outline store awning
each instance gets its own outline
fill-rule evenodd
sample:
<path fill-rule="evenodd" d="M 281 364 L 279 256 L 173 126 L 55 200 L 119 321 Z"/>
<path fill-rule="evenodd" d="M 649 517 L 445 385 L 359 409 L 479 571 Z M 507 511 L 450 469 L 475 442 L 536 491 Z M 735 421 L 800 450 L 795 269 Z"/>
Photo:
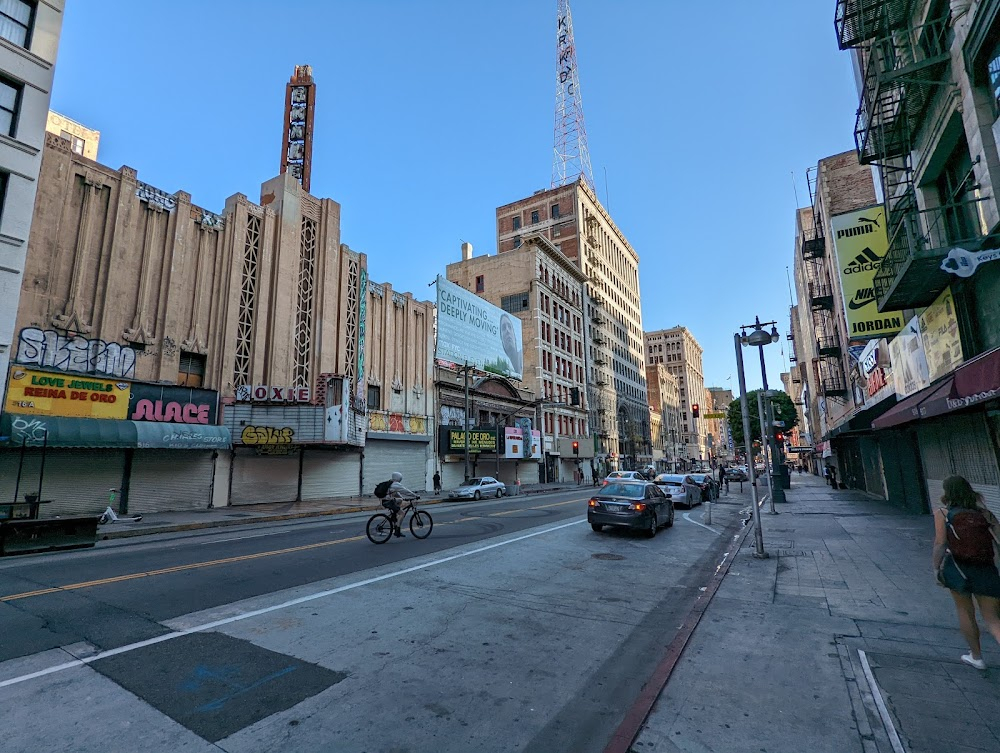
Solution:
<path fill-rule="evenodd" d="M 874 420 L 892 411 L 897 404 L 894 394 L 872 405 L 864 406 L 849 418 L 830 431 L 824 438 L 832 439 L 845 434 L 854 434 L 872 431 Z"/>
<path fill-rule="evenodd" d="M 46 446 L 60 448 L 139 448 L 162 449 L 228 449 L 231 445 L 231 436 L 227 427 L 211 425 L 195 425 L 28 415 L 4 413 L 0 418 L 0 435 L 8 446 L 19 447 L 23 444 L 30 447 Z"/>
<path fill-rule="evenodd" d="M 964 364 L 942 380 L 907 398 L 873 423 L 875 429 L 884 429 L 921 419 L 938 416 L 978 405 L 1000 398 L 1000 349 L 995 349 Z"/>

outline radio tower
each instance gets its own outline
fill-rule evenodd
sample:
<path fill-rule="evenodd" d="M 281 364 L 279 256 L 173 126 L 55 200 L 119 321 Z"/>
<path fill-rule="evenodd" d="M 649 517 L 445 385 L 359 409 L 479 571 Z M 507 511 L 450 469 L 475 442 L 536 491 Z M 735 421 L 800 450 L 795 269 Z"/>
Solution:
<path fill-rule="evenodd" d="M 576 53 L 569 0 L 557 0 L 557 76 L 552 187 L 565 185 L 581 177 L 593 188 L 594 184 L 584 119 Z"/>

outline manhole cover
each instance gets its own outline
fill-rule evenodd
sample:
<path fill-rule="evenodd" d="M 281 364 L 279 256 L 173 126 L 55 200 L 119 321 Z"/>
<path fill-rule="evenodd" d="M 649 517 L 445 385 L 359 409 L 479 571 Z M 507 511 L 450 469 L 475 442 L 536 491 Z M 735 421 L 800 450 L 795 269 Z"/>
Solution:
<path fill-rule="evenodd" d="M 618 561 L 626 559 L 624 556 L 618 554 L 608 553 L 596 553 L 592 554 L 592 558 L 601 560 Z"/>

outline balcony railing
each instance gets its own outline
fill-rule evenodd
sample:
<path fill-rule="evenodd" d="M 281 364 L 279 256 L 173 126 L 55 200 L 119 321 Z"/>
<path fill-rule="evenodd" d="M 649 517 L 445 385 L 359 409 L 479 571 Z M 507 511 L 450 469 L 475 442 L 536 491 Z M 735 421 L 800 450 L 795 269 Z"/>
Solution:
<path fill-rule="evenodd" d="M 826 241 L 821 227 L 807 228 L 802 230 L 802 253 L 804 259 L 814 259 L 821 258 L 825 253 Z"/>
<path fill-rule="evenodd" d="M 842 353 L 841 345 L 838 339 L 834 337 L 824 337 L 822 336 L 817 339 L 816 345 L 818 354 L 822 357 L 839 357 Z"/>
<path fill-rule="evenodd" d="M 820 387 L 823 394 L 829 397 L 840 397 L 846 395 L 848 392 L 845 380 L 841 376 L 829 375 L 820 379 Z"/>
<path fill-rule="evenodd" d="M 913 0 L 837 0 L 835 14 L 835 26 L 839 48 L 843 50 L 858 46 L 864 42 L 887 34 L 893 30 L 902 27 L 908 19 Z"/>
<path fill-rule="evenodd" d="M 986 221 L 982 214 L 981 198 L 976 200 L 907 212 L 899 218 L 890 237 L 888 250 L 882 261 L 873 281 L 879 311 L 895 311 L 929 305 L 950 282 L 950 275 L 939 268 L 951 249 L 956 247 L 971 251 L 979 251 L 987 234 Z"/>
<path fill-rule="evenodd" d="M 816 282 L 810 282 L 808 286 L 810 305 L 813 310 L 828 310 L 833 308 L 833 293 L 831 284 Z"/>

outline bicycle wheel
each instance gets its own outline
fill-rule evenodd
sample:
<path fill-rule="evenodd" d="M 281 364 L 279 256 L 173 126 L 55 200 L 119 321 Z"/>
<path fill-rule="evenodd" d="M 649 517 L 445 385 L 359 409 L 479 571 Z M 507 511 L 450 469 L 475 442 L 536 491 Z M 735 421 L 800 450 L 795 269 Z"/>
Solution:
<path fill-rule="evenodd" d="M 370 541 L 375 544 L 381 544 L 387 542 L 393 533 L 393 526 L 391 520 L 388 515 L 382 514 L 374 514 L 368 521 L 366 528 L 366 534 Z"/>
<path fill-rule="evenodd" d="M 433 527 L 433 520 L 429 513 L 418 510 L 412 515 L 409 526 L 412 535 L 416 538 L 423 539 L 430 535 Z"/>

